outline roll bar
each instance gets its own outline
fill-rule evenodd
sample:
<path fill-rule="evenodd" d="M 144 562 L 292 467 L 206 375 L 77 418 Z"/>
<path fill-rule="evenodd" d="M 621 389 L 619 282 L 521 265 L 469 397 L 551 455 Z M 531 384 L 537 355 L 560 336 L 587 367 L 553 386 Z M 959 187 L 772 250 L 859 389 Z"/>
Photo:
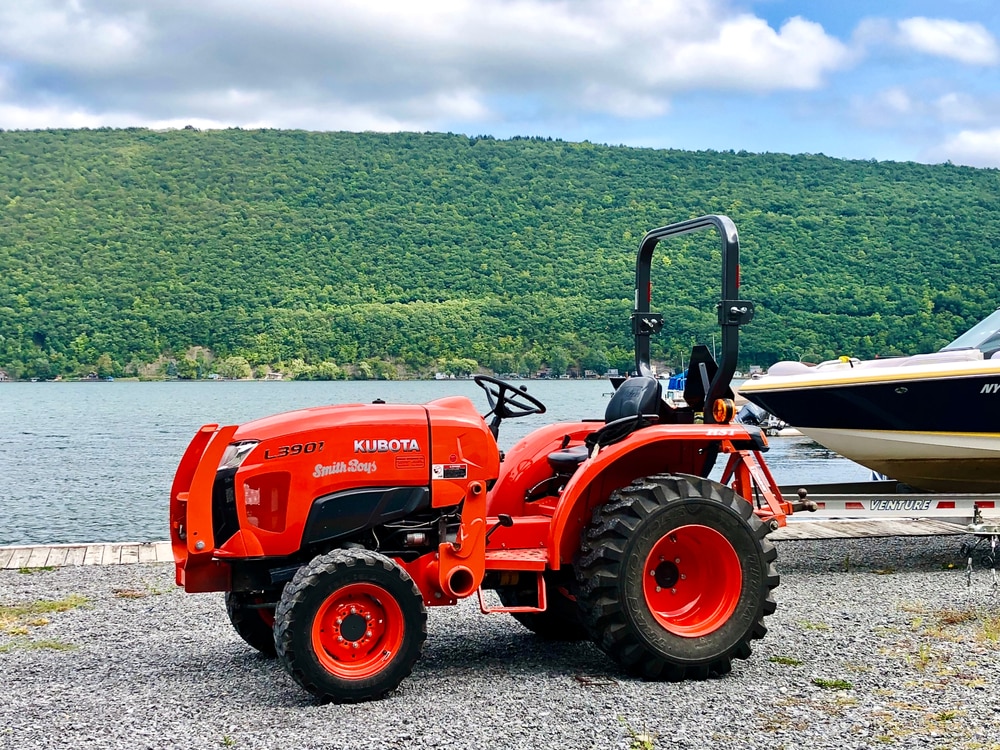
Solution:
<path fill-rule="evenodd" d="M 650 337 L 664 327 L 662 314 L 649 312 L 652 293 L 651 272 L 653 250 L 661 240 L 707 228 L 714 228 L 721 237 L 722 267 L 721 299 L 717 304 L 718 319 L 721 330 L 721 358 L 717 371 L 706 389 L 704 421 L 708 424 L 714 422 L 710 405 L 727 392 L 737 366 L 739 327 L 753 320 L 754 302 L 739 299 L 739 241 L 736 226 L 729 217 L 722 215 L 707 215 L 649 231 L 640 243 L 636 265 L 636 281 L 634 310 L 631 316 L 632 331 L 635 338 L 636 371 L 639 375 L 653 376 L 650 360 Z"/>

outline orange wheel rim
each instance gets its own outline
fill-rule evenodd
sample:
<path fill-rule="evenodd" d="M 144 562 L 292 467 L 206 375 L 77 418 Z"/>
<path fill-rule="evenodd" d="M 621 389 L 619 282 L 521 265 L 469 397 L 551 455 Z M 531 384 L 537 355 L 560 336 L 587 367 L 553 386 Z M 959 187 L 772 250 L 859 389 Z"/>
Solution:
<path fill-rule="evenodd" d="M 742 568 L 736 551 L 724 535 L 709 527 L 700 525 L 688 525 L 676 528 L 659 539 L 646 559 L 643 571 L 643 592 L 646 604 L 656 621 L 669 632 L 679 636 L 695 638 L 712 633 L 726 623 L 735 610 L 742 590 Z"/>
<path fill-rule="evenodd" d="M 336 590 L 320 606 L 312 626 L 312 644 L 320 664 L 330 673 L 345 679 L 365 679 L 377 674 L 388 664 L 401 648 L 405 632 L 402 609 L 398 603 L 384 588 L 372 583 L 354 583 Z"/>

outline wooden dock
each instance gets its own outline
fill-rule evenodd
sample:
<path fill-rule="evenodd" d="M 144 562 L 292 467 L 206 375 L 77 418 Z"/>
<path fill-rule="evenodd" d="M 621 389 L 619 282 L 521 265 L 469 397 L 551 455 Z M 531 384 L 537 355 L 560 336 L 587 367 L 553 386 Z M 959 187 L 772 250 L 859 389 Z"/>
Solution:
<path fill-rule="evenodd" d="M 169 541 L 155 542 L 118 543 L 112 544 L 69 544 L 34 546 L 20 546 L 0 547 L 0 569 L 26 569 L 71 566 L 96 565 L 109 565 L 139 563 L 159 563 L 172 561 L 171 547 Z"/>
<path fill-rule="evenodd" d="M 797 514 L 785 526 L 770 534 L 768 538 L 774 540 L 804 540 L 884 537 L 914 537 L 967 534 L 966 524 L 962 524 L 934 519 L 824 519 L 810 520 L 800 519 Z"/>
<path fill-rule="evenodd" d="M 0 569 L 11 570 L 71 566 L 128 564 L 135 563 L 172 563 L 171 545 L 168 541 L 155 542 L 100 544 L 73 544 L 0 547 Z M 967 534 L 966 525 L 932 519 L 825 519 L 809 520 L 794 518 L 784 527 L 769 535 L 769 539 L 781 541 L 885 537 L 912 537 Z"/>

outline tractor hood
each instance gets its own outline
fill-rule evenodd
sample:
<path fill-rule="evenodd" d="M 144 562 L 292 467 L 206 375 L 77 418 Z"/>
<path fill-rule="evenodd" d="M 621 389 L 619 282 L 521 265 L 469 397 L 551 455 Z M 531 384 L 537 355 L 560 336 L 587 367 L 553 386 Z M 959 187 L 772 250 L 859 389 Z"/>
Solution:
<path fill-rule="evenodd" d="M 292 411 L 257 419 L 240 425 L 234 436 L 233 441 L 254 441 L 288 440 L 301 433 L 327 432 L 331 430 L 348 430 L 387 425 L 406 426 L 408 433 L 413 430 L 425 434 L 428 426 L 428 410 L 422 405 L 374 404 L 343 404 L 315 407 Z"/>

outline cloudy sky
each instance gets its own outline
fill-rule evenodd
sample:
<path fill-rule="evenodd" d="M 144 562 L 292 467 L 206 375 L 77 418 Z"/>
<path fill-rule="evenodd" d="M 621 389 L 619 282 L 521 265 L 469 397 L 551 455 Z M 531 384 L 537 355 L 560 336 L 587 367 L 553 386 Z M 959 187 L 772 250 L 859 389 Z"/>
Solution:
<path fill-rule="evenodd" d="M 660 148 L 822 153 L 839 157 L 1000 167 L 1000 1 L 985 0 L 427 0 L 0 0 L 0 129 L 118 126 L 272 127 L 318 130 L 443 131 L 504 138 L 520 135 Z"/>

